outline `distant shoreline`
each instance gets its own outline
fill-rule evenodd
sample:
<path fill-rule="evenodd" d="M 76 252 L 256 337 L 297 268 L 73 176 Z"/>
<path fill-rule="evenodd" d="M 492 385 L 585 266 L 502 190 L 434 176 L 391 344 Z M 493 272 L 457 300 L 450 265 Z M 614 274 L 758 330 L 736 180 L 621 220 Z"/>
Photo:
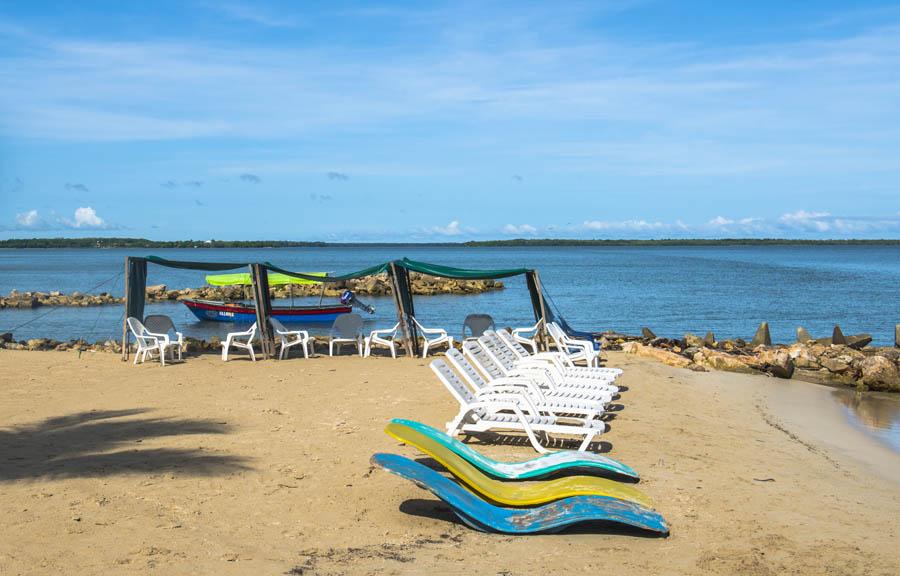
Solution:
<path fill-rule="evenodd" d="M 85 249 L 130 248 L 276 248 L 375 247 L 586 247 L 651 247 L 656 246 L 689 247 L 740 246 L 900 246 L 900 239 L 824 239 L 744 238 L 700 239 L 522 239 L 455 242 L 350 242 L 346 243 L 305 241 L 277 241 L 255 240 L 241 241 L 207 240 L 156 241 L 140 238 L 94 238 L 41 238 L 0 240 L 0 249 L 36 249 L 73 248 Z"/>

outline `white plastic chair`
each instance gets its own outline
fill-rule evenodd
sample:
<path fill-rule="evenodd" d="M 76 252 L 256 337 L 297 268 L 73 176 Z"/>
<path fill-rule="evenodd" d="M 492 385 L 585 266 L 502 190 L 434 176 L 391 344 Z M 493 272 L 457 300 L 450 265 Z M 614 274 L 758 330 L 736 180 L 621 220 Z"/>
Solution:
<path fill-rule="evenodd" d="M 301 346 L 304 358 L 309 358 L 309 344 L 311 340 L 313 341 L 306 330 L 288 330 L 280 321 L 273 317 L 269 319 L 276 334 L 280 340 L 279 361 L 289 355 L 289 348 L 297 345 Z"/>
<path fill-rule="evenodd" d="M 364 351 L 362 330 L 363 320 L 359 314 L 353 313 L 339 314 L 333 324 L 331 330 L 329 344 L 329 356 L 333 356 L 334 348 L 335 344 L 351 343 L 356 345 L 359 355 L 363 356 Z"/>
<path fill-rule="evenodd" d="M 519 343 L 532 349 L 532 353 L 536 354 L 538 351 L 537 337 L 543 326 L 543 320 L 539 320 L 535 325 L 528 327 L 522 327 L 513 329 L 511 333 L 513 338 Z"/>
<path fill-rule="evenodd" d="M 257 324 L 255 321 L 250 328 L 245 331 L 228 333 L 225 341 L 221 343 L 223 348 L 222 353 L 222 357 L 223 361 L 228 361 L 228 356 L 230 347 L 234 347 L 244 349 L 248 351 L 252 361 L 255 361 L 255 353 L 253 349 L 253 340 L 255 339 L 257 330 Z"/>
<path fill-rule="evenodd" d="M 592 341 L 582 340 L 569 337 L 557 324 L 551 322 L 547 324 L 547 330 L 555 344 L 558 351 L 567 355 L 572 362 L 584 361 L 588 367 L 599 366 L 600 351 L 596 350 Z"/>
<path fill-rule="evenodd" d="M 177 352 L 178 360 L 182 360 L 182 354 L 184 343 L 183 334 L 176 330 L 174 323 L 170 317 L 165 315 L 149 315 L 145 317 L 143 324 L 148 334 L 164 341 L 166 349 L 173 347 Z M 170 333 L 174 334 L 175 338 L 170 338 Z"/>
<path fill-rule="evenodd" d="M 175 342 L 170 342 L 167 337 L 163 338 L 149 333 L 144 325 L 137 318 L 131 317 L 127 317 L 126 322 L 128 327 L 135 339 L 137 347 L 133 364 L 142 363 L 150 356 L 152 359 L 154 353 L 158 353 L 162 365 L 165 366 L 165 358 L 166 352 L 169 347 L 175 346 Z"/>
<path fill-rule="evenodd" d="M 398 333 L 400 329 L 400 323 L 398 322 L 393 327 L 388 329 L 374 330 L 365 338 L 365 346 L 364 357 L 369 357 L 371 354 L 371 349 L 373 345 L 379 345 L 387 347 L 390 350 L 392 358 L 396 358 L 396 341 Z"/>
<path fill-rule="evenodd" d="M 494 394 L 484 398 L 475 397 L 472 393 L 445 362 L 439 359 L 431 362 L 431 368 L 459 404 L 461 410 L 452 421 L 447 423 L 447 433 L 452 436 L 458 432 L 469 433 L 477 433 L 500 429 L 524 432 L 535 450 L 542 453 L 551 452 L 538 441 L 536 432 L 542 433 L 549 439 L 550 434 L 576 435 L 583 438 L 578 451 L 584 451 L 596 437 L 606 431 L 606 424 L 601 420 L 570 417 L 561 417 L 551 414 L 541 414 L 525 394 Z"/>
<path fill-rule="evenodd" d="M 410 316 L 422 335 L 424 342 L 422 358 L 426 358 L 429 348 L 446 343 L 449 349 L 453 347 L 454 340 L 452 336 L 449 336 L 446 330 L 438 328 L 427 328 L 423 326 L 415 318 Z"/>

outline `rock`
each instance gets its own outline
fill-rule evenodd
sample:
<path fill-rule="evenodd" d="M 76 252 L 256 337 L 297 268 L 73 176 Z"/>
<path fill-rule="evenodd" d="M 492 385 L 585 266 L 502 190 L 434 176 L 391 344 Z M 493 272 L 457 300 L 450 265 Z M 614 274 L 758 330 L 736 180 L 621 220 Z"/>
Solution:
<path fill-rule="evenodd" d="M 880 390 L 896 392 L 900 392 L 900 371 L 895 363 L 883 356 L 876 355 L 865 358 L 860 364 L 861 373 L 858 383 L 873 390 Z"/>
<path fill-rule="evenodd" d="M 792 377 L 795 368 L 795 364 L 788 350 L 783 348 L 773 348 L 760 351 L 753 361 L 756 368 L 780 378 L 784 378 L 788 379 Z"/>
<path fill-rule="evenodd" d="M 850 369 L 850 364 L 842 359 L 826 357 L 818 360 L 822 367 L 835 374 L 842 374 L 846 372 Z"/>
<path fill-rule="evenodd" d="M 839 325 L 835 325 L 832 336 L 831 343 L 838 345 L 847 345 L 847 340 L 844 335 Z"/>
<path fill-rule="evenodd" d="M 805 344 L 798 343 L 791 346 L 788 350 L 789 354 L 794 362 L 795 368 L 809 370 L 818 370 L 822 367 L 818 360 L 825 348 L 817 345 L 809 346 Z"/>
<path fill-rule="evenodd" d="M 13 342 L 13 334 L 10 332 L 6 332 L 2 334 L 0 334 L 0 342 L 7 343 Z"/>
<path fill-rule="evenodd" d="M 710 369 L 743 373 L 753 373 L 753 369 L 743 360 L 744 357 L 738 356 L 704 348 L 698 351 L 692 358 L 695 363 Z"/>
<path fill-rule="evenodd" d="M 660 361 L 668 365 L 681 368 L 688 368 L 691 364 L 691 360 L 675 353 L 662 349 L 646 346 L 638 342 L 627 342 L 623 344 L 623 351 L 628 354 L 634 354 L 638 356 L 650 358 Z"/>
<path fill-rule="evenodd" d="M 649 340 L 653 340 L 658 337 L 647 327 L 642 327 L 641 331 L 642 337 Z M 898 325 L 898 337 L 900 337 L 900 325 Z M 897 341 L 900 342 L 900 340 Z M 897 345 L 900 346 L 900 344 Z"/>
<path fill-rule="evenodd" d="M 708 331 L 705 336 L 703 340 L 705 345 L 711 348 L 715 348 L 717 344 L 715 337 L 712 331 Z"/>
<path fill-rule="evenodd" d="M 796 331 L 797 337 L 797 342 L 804 343 L 808 342 L 812 340 L 812 338 L 806 329 L 802 327 L 798 327 Z"/>
<path fill-rule="evenodd" d="M 685 333 L 683 340 L 685 346 L 683 347 L 687 348 L 691 347 L 700 348 L 704 346 L 704 340 L 698 336 L 691 333 Z"/>
<path fill-rule="evenodd" d="M 772 343 L 768 325 L 768 322 L 762 322 L 756 332 L 751 342 L 751 346 L 754 347 L 760 345 L 770 346 Z"/>
<path fill-rule="evenodd" d="M 856 334 L 858 335 L 853 335 L 846 338 L 848 346 L 853 349 L 859 350 L 871 343 L 873 338 L 870 334 Z"/>
<path fill-rule="evenodd" d="M 895 325 L 895 347 L 896 347 L 900 348 L 900 324 L 896 324 L 898 325 Z"/>
<path fill-rule="evenodd" d="M 157 285 L 147 286 L 145 291 L 148 297 L 164 297 L 168 287 L 164 284 Z"/>

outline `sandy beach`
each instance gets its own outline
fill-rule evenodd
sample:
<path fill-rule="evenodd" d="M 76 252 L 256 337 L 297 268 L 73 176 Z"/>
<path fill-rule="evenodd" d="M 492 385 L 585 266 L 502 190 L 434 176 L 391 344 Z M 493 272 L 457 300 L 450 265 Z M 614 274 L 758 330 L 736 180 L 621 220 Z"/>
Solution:
<path fill-rule="evenodd" d="M 697 373 L 611 352 L 607 364 L 626 370 L 619 382 L 626 387 L 601 448 L 642 473 L 641 487 L 672 526 L 668 539 L 633 532 L 581 529 L 548 536 L 514 537 L 474 532 L 458 522 L 439 500 L 408 482 L 368 465 L 372 452 L 387 451 L 418 458 L 417 452 L 392 440 L 381 431 L 391 417 L 409 417 L 440 428 L 457 409 L 424 360 L 350 357 L 251 363 L 242 359 L 224 363 L 212 354 L 163 368 L 154 363 L 135 367 L 111 354 L 0 351 L 0 515 L 0 574 L 409 574 L 434 573 L 519 575 L 561 571 L 630 574 L 900 574 L 900 483 L 896 454 L 881 450 L 835 415 L 815 416 L 815 385 L 761 377 L 717 372 Z M 492 457 L 518 459 L 536 455 L 528 445 L 485 445 L 472 443 Z"/>

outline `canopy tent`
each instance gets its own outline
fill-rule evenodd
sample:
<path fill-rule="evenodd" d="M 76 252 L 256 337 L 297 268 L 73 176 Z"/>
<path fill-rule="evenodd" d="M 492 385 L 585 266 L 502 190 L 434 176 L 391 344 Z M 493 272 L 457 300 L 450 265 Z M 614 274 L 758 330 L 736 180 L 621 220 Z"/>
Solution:
<path fill-rule="evenodd" d="M 207 276 L 207 281 L 213 285 L 243 284 L 253 286 L 258 328 L 263 344 L 263 354 L 267 358 L 275 348 L 269 324 L 271 303 L 268 289 L 270 285 L 324 283 L 341 282 L 385 273 L 389 276 L 407 351 L 411 355 L 418 355 L 419 346 L 415 323 L 411 320 L 415 314 L 409 272 L 416 272 L 432 276 L 463 280 L 498 279 L 525 275 L 536 322 L 549 319 L 550 307 L 544 296 L 538 272 L 528 268 L 473 270 L 415 261 L 405 258 L 384 263 L 341 275 L 330 275 L 320 272 L 294 272 L 269 263 L 228 263 L 167 260 L 156 256 L 142 257 L 126 257 L 126 317 L 143 318 L 146 296 L 147 262 L 171 268 L 211 271 L 226 271 L 249 266 L 251 272 Z M 128 333 L 123 321 L 123 357 L 127 358 Z"/>
<path fill-rule="evenodd" d="M 325 272 L 306 272 L 303 278 L 290 276 L 279 273 L 268 273 L 267 276 L 269 286 L 292 285 L 305 285 L 320 284 L 327 275 Z M 250 273 L 232 273 L 231 274 L 207 275 L 206 280 L 208 284 L 213 286 L 252 285 L 252 278 Z M 308 279 L 313 277 L 320 279 L 317 280 Z"/>

